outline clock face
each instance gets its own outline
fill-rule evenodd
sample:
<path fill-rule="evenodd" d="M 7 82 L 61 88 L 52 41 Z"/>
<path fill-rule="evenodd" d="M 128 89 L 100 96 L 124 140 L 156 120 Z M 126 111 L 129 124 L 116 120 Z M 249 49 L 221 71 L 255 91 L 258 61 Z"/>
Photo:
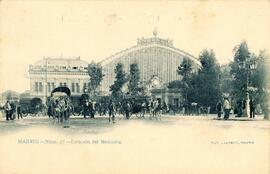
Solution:
<path fill-rule="evenodd" d="M 160 82 L 159 79 L 156 78 L 152 80 L 152 85 L 155 89 L 155 87 L 159 87 L 160 86 Z"/>
<path fill-rule="evenodd" d="M 153 80 L 153 85 L 155 86 L 159 85 L 159 81 L 156 79 Z"/>

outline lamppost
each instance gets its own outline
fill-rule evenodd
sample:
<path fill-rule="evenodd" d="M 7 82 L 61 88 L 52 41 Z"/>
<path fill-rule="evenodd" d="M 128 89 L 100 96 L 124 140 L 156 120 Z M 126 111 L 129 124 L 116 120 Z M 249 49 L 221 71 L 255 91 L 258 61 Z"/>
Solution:
<path fill-rule="evenodd" d="M 242 114 L 243 117 L 249 117 L 250 110 L 249 101 L 248 85 L 248 80 L 249 82 L 248 77 L 249 79 L 248 75 L 249 76 L 247 64 L 247 63 L 246 59 L 245 61 L 240 61 L 239 64 L 239 68 L 243 70 L 244 70 L 244 71 L 246 75 L 245 83 L 244 87 L 245 99 L 244 101 L 245 107 Z"/>
<path fill-rule="evenodd" d="M 252 70 L 253 71 L 256 67 L 256 62 L 253 60 L 247 60 L 239 62 L 239 68 L 243 70 L 244 70 L 245 74 L 246 74 L 245 81 L 245 89 L 244 87 L 245 95 L 245 108 L 242 115 L 244 117 L 249 117 L 250 115 L 250 107 L 249 103 L 250 101 L 249 90 L 248 92 L 249 88 L 249 76 Z"/>
<path fill-rule="evenodd" d="M 182 83 L 183 82 L 184 82 L 183 85 L 184 90 L 185 92 L 184 91 L 185 95 L 184 93 L 185 97 L 184 104 L 185 112 L 188 113 L 188 86 L 189 88 L 188 83 L 188 76 L 187 78 L 188 74 L 188 66 L 186 61 L 184 64 L 179 67 L 179 71 L 182 71 L 183 75 Z"/>

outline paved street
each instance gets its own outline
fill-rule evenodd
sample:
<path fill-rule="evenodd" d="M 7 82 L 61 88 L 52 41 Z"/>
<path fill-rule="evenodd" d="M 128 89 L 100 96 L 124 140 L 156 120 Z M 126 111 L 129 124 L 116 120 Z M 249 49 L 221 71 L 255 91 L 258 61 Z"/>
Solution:
<path fill-rule="evenodd" d="M 188 173 L 249 174 L 259 173 L 262 174 L 269 174 L 269 162 L 270 126 L 269 121 L 264 121 L 261 116 L 255 120 L 234 118 L 228 121 L 214 119 L 215 115 L 205 116 L 180 116 L 164 115 L 161 121 L 145 119 L 143 120 L 134 117 L 130 120 L 125 120 L 118 116 L 116 124 L 109 124 L 108 118 L 98 116 L 94 119 L 84 119 L 81 117 L 71 117 L 68 129 L 62 125 L 54 124 L 52 120 L 46 117 L 27 117 L 22 120 L 5 121 L 1 116 L 0 127 L 0 136 L 1 140 L 0 147 L 0 166 L 4 173 L 18 173 L 22 174 L 33 173 L 73 173 L 105 173 Z"/>
<path fill-rule="evenodd" d="M 207 125 L 214 128 L 226 128 L 230 127 L 232 128 L 239 127 L 256 128 L 269 129 L 269 122 L 264 120 L 262 116 L 258 116 L 254 119 L 246 118 L 237 118 L 232 115 L 229 120 L 217 119 L 214 114 L 199 116 L 188 116 L 178 114 L 180 115 L 162 115 L 162 121 L 154 120 L 150 120 L 147 114 L 145 119 L 140 119 L 133 115 L 130 120 L 125 120 L 122 115 L 116 115 L 116 124 L 110 124 L 108 120 L 108 116 L 102 116 L 96 115 L 94 120 L 89 118 L 85 119 L 81 116 L 71 116 L 70 120 L 63 124 L 59 124 L 46 116 L 27 116 L 20 120 L 16 119 L 14 120 L 6 121 L 3 115 L 1 116 L 0 123 L 0 134 L 12 133 L 15 132 L 33 128 L 41 128 L 56 129 L 61 132 L 61 131 L 73 133 L 102 133 L 119 126 L 119 127 L 134 123 L 134 124 L 139 123 L 143 124 L 168 126 L 173 125 L 191 125 L 196 124 Z"/>

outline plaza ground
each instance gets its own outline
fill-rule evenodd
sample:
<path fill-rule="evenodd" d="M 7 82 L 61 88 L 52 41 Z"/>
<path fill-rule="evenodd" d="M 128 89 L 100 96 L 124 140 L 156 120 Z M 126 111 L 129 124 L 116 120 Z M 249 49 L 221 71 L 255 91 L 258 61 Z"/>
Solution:
<path fill-rule="evenodd" d="M 107 117 L 102 117 L 98 116 L 94 119 L 84 119 L 81 117 L 71 117 L 69 123 L 64 125 L 53 124 L 53 121 L 47 117 L 27 117 L 22 120 L 5 121 L 3 116 L 0 120 L 0 137 L 1 141 L 0 146 L 0 168 L 1 173 L 15 173 L 24 174 L 39 173 L 43 174 L 52 173 L 78 173 L 89 174 L 96 173 L 100 174 L 115 173 L 159 173 L 176 173 L 195 174 L 204 173 L 225 174 L 229 173 L 234 174 L 269 174 L 270 172 L 270 122 L 265 120 L 260 116 L 254 120 L 246 118 L 232 118 L 228 121 L 214 119 L 217 115 L 196 116 L 164 115 L 161 121 L 145 119 L 140 119 L 133 117 L 129 120 L 122 119 L 122 117 L 117 117 L 115 124 L 110 124 Z"/>

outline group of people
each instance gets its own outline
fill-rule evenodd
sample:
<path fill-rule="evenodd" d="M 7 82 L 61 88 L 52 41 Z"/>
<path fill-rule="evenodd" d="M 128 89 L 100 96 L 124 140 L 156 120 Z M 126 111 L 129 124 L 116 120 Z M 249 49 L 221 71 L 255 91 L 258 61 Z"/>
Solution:
<path fill-rule="evenodd" d="M 84 118 L 87 118 L 87 116 L 90 116 L 90 118 L 94 118 L 96 110 L 95 105 L 96 107 L 96 103 L 92 100 L 88 101 L 89 100 L 85 100 L 83 103 L 83 114 Z"/>
<path fill-rule="evenodd" d="M 109 122 L 115 122 L 115 118 L 116 114 L 122 114 L 127 120 L 130 119 L 131 115 L 134 114 L 138 115 L 139 114 L 141 118 L 144 118 L 145 113 L 149 111 L 150 115 L 158 112 L 162 113 L 168 112 L 168 108 L 166 103 L 165 102 L 161 103 L 158 99 L 154 98 L 153 98 L 149 101 L 146 100 L 142 101 L 138 101 L 131 99 L 127 99 L 120 102 L 117 102 L 111 99 L 110 99 L 105 103 L 101 103 L 95 102 L 92 100 L 87 100 L 83 101 L 82 112 L 84 118 L 88 118 L 88 115 L 90 118 L 94 118 L 97 111 L 101 115 L 106 115 L 108 112 L 109 118 Z"/>
<path fill-rule="evenodd" d="M 164 101 L 161 102 L 159 99 L 155 98 L 151 98 L 150 100 L 146 100 L 148 99 L 138 101 L 135 99 L 125 99 L 121 101 L 121 102 L 109 99 L 105 102 L 101 102 L 90 100 L 85 100 L 82 104 L 82 108 L 80 113 L 85 117 L 83 118 L 94 118 L 96 113 L 100 115 L 100 116 L 112 113 L 116 113 L 120 115 L 121 114 L 125 116 L 125 118 L 129 119 L 131 114 L 135 114 L 139 113 L 144 117 L 145 112 L 151 113 L 151 109 L 155 105 L 162 114 L 171 113 L 175 115 L 180 107 L 179 108 L 177 104 L 172 104 L 166 105 L 168 104 Z M 182 113 L 188 115 L 192 115 L 209 114 L 210 112 L 210 107 L 204 107 L 197 105 L 194 107 L 191 102 L 191 104 L 189 107 L 184 105 L 182 107 Z M 112 108 L 112 104 L 114 105 Z"/>
<path fill-rule="evenodd" d="M 224 113 L 224 119 L 227 120 L 229 119 L 231 109 L 231 105 L 229 100 L 228 98 L 224 98 L 223 105 L 222 107 L 221 100 L 219 103 L 218 101 L 217 108 L 218 118 L 221 118 L 222 110 L 223 107 Z"/>
<path fill-rule="evenodd" d="M 111 122 L 115 123 L 115 116 L 119 110 L 118 104 L 119 106 L 119 104 L 111 100 L 110 99 L 108 103 L 97 103 L 92 100 L 86 100 L 82 102 L 82 113 L 85 119 L 86 118 L 95 118 L 95 115 L 97 111 L 99 112 L 100 116 L 102 115 L 106 115 L 107 112 L 109 116 L 109 122 Z M 124 111 L 126 117 L 128 120 L 130 116 L 131 106 L 129 102 L 125 102 L 121 105 L 122 111 Z"/>
<path fill-rule="evenodd" d="M 217 104 L 217 108 L 216 106 L 218 118 L 221 118 L 222 112 L 223 109 L 224 113 L 224 119 L 227 120 L 229 119 L 230 114 L 232 107 L 231 109 L 231 104 L 228 98 L 226 97 L 225 97 L 223 102 L 223 106 L 220 100 Z M 249 101 L 249 108 L 250 114 L 249 112 L 250 118 L 255 118 L 255 112 L 256 106 L 255 101 L 251 98 Z M 242 105 L 239 106 L 238 111 L 238 115 L 242 115 L 243 114 L 242 110 L 245 109 L 246 105 L 245 100 Z"/>
<path fill-rule="evenodd" d="M 5 113 L 6 117 L 6 120 L 14 120 L 16 117 L 17 114 L 17 119 L 23 118 L 21 110 L 21 106 L 20 104 L 16 104 L 12 102 L 8 101 L 7 100 L 4 106 Z"/>
<path fill-rule="evenodd" d="M 118 111 L 119 114 L 123 114 L 124 116 L 127 120 L 130 119 L 131 115 L 134 114 L 138 115 L 139 114 L 141 118 L 145 118 L 146 111 L 147 112 L 149 112 L 150 118 L 151 119 L 158 118 L 155 116 L 159 116 L 159 119 L 161 119 L 161 113 L 167 112 L 168 110 L 168 108 L 166 102 L 161 103 L 158 99 L 154 98 L 153 98 L 149 101 L 147 101 L 147 100 L 139 102 L 140 101 L 128 100 L 124 101 L 121 103 L 117 105 L 116 103 L 111 100 L 110 101 L 108 105 L 109 121 L 110 122 L 115 122 L 115 116 Z"/>
<path fill-rule="evenodd" d="M 150 99 L 150 101 L 146 100 L 142 101 L 137 101 L 133 99 L 129 100 L 124 100 L 121 102 L 116 102 L 111 99 L 106 103 L 98 103 L 92 100 L 85 100 L 82 105 L 82 113 L 85 119 L 86 117 L 94 118 L 97 110 L 100 114 L 104 114 L 108 113 L 109 117 L 109 122 L 115 122 L 115 117 L 116 113 L 124 115 L 125 119 L 130 119 L 132 114 L 140 114 L 143 119 L 145 114 L 144 113 L 149 112 L 150 117 L 154 118 L 154 116 L 162 113 L 166 113 L 171 109 L 167 105 L 165 101 L 162 102 L 155 97 Z M 13 102 L 7 101 L 4 106 L 5 113 L 6 117 L 6 120 L 14 120 L 17 115 L 17 119 L 23 118 L 22 114 L 21 105 Z M 218 101 L 216 108 L 218 118 L 220 119 L 222 115 L 222 112 L 224 112 L 224 119 L 227 120 L 229 119 L 232 108 L 230 103 L 229 98 L 225 97 L 223 101 Z M 256 106 L 255 101 L 251 98 L 249 101 L 249 112 L 250 118 L 255 118 L 255 112 Z M 53 109 L 51 108 L 56 108 L 57 111 L 57 100 L 52 100 L 56 102 L 49 102 L 48 109 L 48 115 L 51 116 L 53 115 Z M 246 106 L 245 100 L 238 109 L 238 114 L 242 114 L 243 110 Z M 64 106 L 69 106 L 72 103 L 69 99 L 68 102 L 65 100 Z M 70 111 L 64 107 L 65 112 Z"/>

